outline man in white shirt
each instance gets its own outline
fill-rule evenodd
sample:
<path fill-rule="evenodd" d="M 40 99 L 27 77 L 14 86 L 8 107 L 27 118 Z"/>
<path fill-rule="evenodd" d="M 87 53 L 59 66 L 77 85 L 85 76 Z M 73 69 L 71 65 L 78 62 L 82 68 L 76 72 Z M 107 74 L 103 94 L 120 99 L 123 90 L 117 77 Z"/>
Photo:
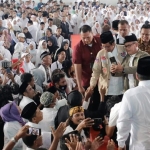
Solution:
<path fill-rule="evenodd" d="M 39 28 L 41 29 L 37 30 L 36 37 L 36 43 L 38 44 L 40 40 L 41 39 L 45 36 L 45 32 L 44 27 L 45 29 L 45 24 L 46 23 L 42 22 L 41 21 L 40 26 Z"/>
<path fill-rule="evenodd" d="M 44 130 L 48 132 L 52 131 L 51 130 L 50 127 L 53 127 L 54 129 L 54 121 L 57 114 L 57 109 L 54 108 L 54 107 L 56 104 L 56 96 L 49 92 L 45 92 L 41 95 L 40 100 L 40 102 L 44 107 L 42 111 L 43 113 L 43 120 L 39 122 L 39 123 L 43 129 Z"/>
<path fill-rule="evenodd" d="M 124 93 L 124 95 L 120 109 L 118 121 L 117 119 L 117 126 L 118 130 L 117 137 L 119 148 L 119 150 L 123 150 L 125 146 L 125 142 L 129 134 L 129 132 L 131 133 L 130 142 L 130 150 L 149 150 L 150 148 L 150 140 L 149 136 L 150 130 L 149 126 L 150 122 L 150 116 L 149 118 L 150 111 L 149 107 L 150 107 L 150 69 L 150 56 L 149 56 L 139 59 L 137 68 L 137 72 L 136 76 L 139 81 L 139 85 L 136 87 L 129 90 Z"/>
<path fill-rule="evenodd" d="M 61 46 L 63 42 L 64 38 L 61 34 L 62 32 L 62 30 L 59 26 L 56 31 L 56 34 L 53 36 L 55 36 L 59 47 L 61 47 Z"/>
<path fill-rule="evenodd" d="M 48 21 L 49 26 L 47 27 L 52 29 L 52 34 L 55 34 L 57 29 L 57 26 L 55 25 L 53 25 L 53 19 L 51 17 Z"/>
<path fill-rule="evenodd" d="M 69 34 L 73 34 L 74 24 L 74 23 L 71 17 L 71 14 L 68 14 L 67 19 L 67 21 L 69 25 Z"/>
<path fill-rule="evenodd" d="M 26 16 L 26 13 L 24 12 L 23 11 L 22 16 L 20 19 L 21 28 L 24 29 L 22 28 L 26 27 L 29 20 Z"/>
<path fill-rule="evenodd" d="M 31 34 L 33 39 L 34 39 L 34 42 L 36 42 L 36 38 L 37 28 L 34 24 L 33 26 L 33 21 L 29 20 L 31 21 L 28 21 L 28 29 Z"/>
<path fill-rule="evenodd" d="M 130 29 L 129 23 L 125 20 L 121 20 L 118 24 L 118 35 L 117 33 L 114 37 L 116 42 L 116 44 L 123 45 L 124 45 L 124 41 L 125 41 L 124 37 L 128 35 L 129 35 Z"/>
<path fill-rule="evenodd" d="M 39 69 L 40 69 L 44 72 L 45 76 L 45 80 L 43 84 L 46 85 L 50 83 L 51 79 L 51 71 L 50 66 L 52 62 L 51 56 L 49 52 L 46 51 L 42 53 L 40 57 L 42 61 L 42 63 L 39 67 Z"/>
<path fill-rule="evenodd" d="M 35 92 L 33 88 L 32 89 L 31 85 L 27 84 L 29 83 L 23 82 L 20 87 L 19 90 L 19 95 L 20 93 L 23 97 L 19 104 L 20 109 L 23 110 L 25 106 L 31 102 L 34 102 L 33 97 L 35 96 Z"/>
<path fill-rule="evenodd" d="M 52 72 L 56 69 L 62 69 L 62 64 L 63 62 L 66 58 L 66 54 L 65 50 L 60 48 L 56 53 L 55 55 L 57 56 L 55 57 L 57 61 L 56 60 L 53 64 L 52 62 L 51 68 L 51 72 Z"/>

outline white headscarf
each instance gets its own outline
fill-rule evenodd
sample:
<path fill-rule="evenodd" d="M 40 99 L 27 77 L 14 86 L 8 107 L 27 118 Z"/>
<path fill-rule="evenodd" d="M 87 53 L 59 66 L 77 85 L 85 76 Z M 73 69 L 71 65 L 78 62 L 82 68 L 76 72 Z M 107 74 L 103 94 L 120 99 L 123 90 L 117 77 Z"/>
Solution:
<path fill-rule="evenodd" d="M 41 64 L 42 61 L 41 60 L 40 56 L 43 52 L 48 51 L 48 49 L 44 49 L 42 45 L 43 43 L 44 41 L 45 43 L 45 40 L 41 40 L 39 43 L 39 44 L 36 56 L 36 61 L 35 65 L 36 67 L 40 64 Z"/>
<path fill-rule="evenodd" d="M 101 25 L 100 26 L 99 22 L 95 22 L 94 26 L 92 27 L 92 31 L 94 35 L 101 34 L 102 30 Z M 95 26 L 98 24 L 99 24 L 99 27 Z"/>

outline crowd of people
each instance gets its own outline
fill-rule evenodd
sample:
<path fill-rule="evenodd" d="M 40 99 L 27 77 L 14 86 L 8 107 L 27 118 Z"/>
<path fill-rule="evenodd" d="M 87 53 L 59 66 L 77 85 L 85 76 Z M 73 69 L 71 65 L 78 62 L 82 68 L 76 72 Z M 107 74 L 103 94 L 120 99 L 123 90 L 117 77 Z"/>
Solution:
<path fill-rule="evenodd" d="M 150 15 L 150 1 L 139 2 L 126 0 L 123 2 L 119 0 L 115 6 L 103 4 L 96 0 L 88 1 L 70 2 L 69 5 L 61 1 L 50 0 L 45 3 L 42 0 L 36 1 L 27 0 L 18 2 L 5 0 L 0 2 L 0 142 L 0 149 L 7 150 L 68 150 L 117 150 L 149 150 L 150 146 L 149 128 L 150 120 L 149 116 L 150 96 L 150 25 L 149 21 Z M 72 46 L 73 38 L 70 37 L 75 34 L 80 35 L 81 39 L 73 48 Z"/>

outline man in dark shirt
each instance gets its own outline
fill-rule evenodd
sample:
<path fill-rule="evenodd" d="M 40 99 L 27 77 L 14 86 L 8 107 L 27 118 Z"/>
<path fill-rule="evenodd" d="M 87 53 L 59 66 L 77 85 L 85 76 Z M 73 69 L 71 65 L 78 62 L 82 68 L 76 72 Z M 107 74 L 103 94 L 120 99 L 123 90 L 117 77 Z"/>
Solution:
<path fill-rule="evenodd" d="M 73 51 L 73 62 L 74 64 L 77 81 L 78 87 L 80 92 L 84 95 L 85 91 L 89 85 L 90 81 L 90 76 L 91 78 L 93 64 L 95 60 L 97 54 L 101 49 L 101 45 L 100 38 L 98 37 L 94 37 L 90 26 L 86 25 L 83 25 L 80 30 L 81 40 L 75 47 Z M 93 89 L 95 90 L 93 96 L 94 96 L 91 101 L 93 105 L 94 106 L 90 105 L 92 109 L 93 106 L 93 108 L 92 110 L 97 108 L 98 107 L 99 99 L 100 99 L 99 96 L 98 88 Z"/>

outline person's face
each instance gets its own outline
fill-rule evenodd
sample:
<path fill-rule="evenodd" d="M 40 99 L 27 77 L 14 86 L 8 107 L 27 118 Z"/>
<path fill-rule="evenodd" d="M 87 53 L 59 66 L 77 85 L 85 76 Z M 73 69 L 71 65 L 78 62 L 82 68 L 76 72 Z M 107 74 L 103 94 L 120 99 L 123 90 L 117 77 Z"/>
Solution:
<path fill-rule="evenodd" d="M 44 42 L 42 44 L 43 49 L 47 49 L 47 44 L 48 43 Z"/>
<path fill-rule="evenodd" d="M 57 90 L 54 94 L 57 99 L 59 100 L 60 98 L 59 92 Z"/>
<path fill-rule="evenodd" d="M 26 14 L 24 12 L 22 15 L 22 18 L 26 18 Z"/>
<path fill-rule="evenodd" d="M 13 17 L 16 17 L 16 12 L 13 12 Z"/>
<path fill-rule="evenodd" d="M 52 108 L 56 105 L 56 96 L 54 95 L 53 99 L 50 105 L 51 109 Z"/>
<path fill-rule="evenodd" d="M 47 56 L 43 58 L 44 65 L 45 63 L 47 66 L 51 65 L 52 62 L 51 55 L 47 55 Z"/>
<path fill-rule="evenodd" d="M 119 34 L 123 37 L 127 36 L 129 34 L 130 28 L 128 24 L 124 24 L 124 25 L 119 24 L 118 27 Z"/>
<path fill-rule="evenodd" d="M 19 41 L 24 43 L 25 42 L 25 38 L 21 37 L 18 37 L 18 39 Z"/>
<path fill-rule="evenodd" d="M 81 37 L 81 39 L 83 43 L 88 45 L 92 43 L 93 37 L 93 33 L 88 31 L 89 32 L 84 33 L 82 32 L 80 33 Z"/>
<path fill-rule="evenodd" d="M 28 64 L 29 63 L 31 59 L 31 55 L 29 54 L 25 56 L 25 60 Z"/>
<path fill-rule="evenodd" d="M 51 36 L 51 32 L 48 30 L 46 30 L 46 34 L 47 36 Z"/>
<path fill-rule="evenodd" d="M 33 76 L 31 80 L 29 83 L 31 86 L 32 87 L 34 87 L 35 83 Z"/>
<path fill-rule="evenodd" d="M 64 61 L 66 58 L 66 54 L 63 50 L 58 56 L 58 60 Z"/>
<path fill-rule="evenodd" d="M 45 26 L 43 23 L 42 25 L 40 25 L 42 31 L 45 27 Z"/>
<path fill-rule="evenodd" d="M 48 41 L 48 46 L 52 46 L 52 42 L 50 41 Z"/>
<path fill-rule="evenodd" d="M 39 123 L 42 119 L 43 121 L 43 114 L 39 108 L 37 106 L 36 114 L 35 112 L 35 117 L 33 117 L 33 121 L 37 123 Z"/>
<path fill-rule="evenodd" d="M 35 95 L 35 91 L 34 90 L 31 86 L 32 85 L 28 85 L 25 92 L 24 93 L 25 96 L 28 97 L 32 99 Z"/>
<path fill-rule="evenodd" d="M 53 15 L 54 18 L 57 18 L 58 17 L 58 13 L 56 12 L 54 12 Z"/>
<path fill-rule="evenodd" d="M 142 28 L 141 33 L 141 38 L 143 42 L 149 42 L 150 40 L 150 29 L 146 29 Z"/>
<path fill-rule="evenodd" d="M 70 47 L 69 46 L 67 43 L 64 45 L 64 49 L 66 50 Z"/>
<path fill-rule="evenodd" d="M 33 50 L 34 48 L 34 47 L 31 43 L 29 46 L 30 50 Z"/>
<path fill-rule="evenodd" d="M 85 118 L 84 112 L 77 112 L 79 113 L 74 114 L 71 119 L 74 124 L 79 125 Z"/>
<path fill-rule="evenodd" d="M 127 44 L 126 42 L 124 46 L 128 54 L 131 55 L 135 54 L 137 51 L 138 44 L 135 42 L 127 42 Z"/>
<path fill-rule="evenodd" d="M 67 85 L 67 83 L 65 77 L 63 78 L 61 78 L 58 84 L 60 85 L 58 86 L 63 86 Z"/>
<path fill-rule="evenodd" d="M 66 21 L 66 17 L 64 15 L 62 18 L 63 23 L 64 22 Z"/>
<path fill-rule="evenodd" d="M 98 22 L 96 25 L 97 29 L 99 26 Z"/>
<path fill-rule="evenodd" d="M 57 35 L 61 35 L 62 30 L 61 29 L 57 29 Z"/>
<path fill-rule="evenodd" d="M 53 21 L 49 21 L 49 25 L 52 26 L 53 25 Z"/>
<path fill-rule="evenodd" d="M 115 46 L 114 42 L 113 44 L 107 43 L 106 44 L 102 44 L 102 47 L 108 52 L 112 52 Z"/>

